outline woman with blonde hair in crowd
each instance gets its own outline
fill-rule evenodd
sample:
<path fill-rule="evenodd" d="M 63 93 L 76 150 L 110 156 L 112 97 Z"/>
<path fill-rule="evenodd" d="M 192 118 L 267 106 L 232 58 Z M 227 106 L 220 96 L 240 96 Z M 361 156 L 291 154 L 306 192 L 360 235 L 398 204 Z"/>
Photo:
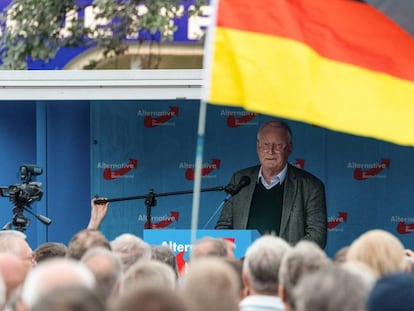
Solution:
<path fill-rule="evenodd" d="M 377 229 L 368 231 L 356 239 L 350 246 L 347 253 L 347 260 L 354 260 L 362 262 L 372 269 L 376 277 L 378 278 L 390 273 L 406 271 L 407 264 L 404 246 L 396 236 L 384 230 Z"/>

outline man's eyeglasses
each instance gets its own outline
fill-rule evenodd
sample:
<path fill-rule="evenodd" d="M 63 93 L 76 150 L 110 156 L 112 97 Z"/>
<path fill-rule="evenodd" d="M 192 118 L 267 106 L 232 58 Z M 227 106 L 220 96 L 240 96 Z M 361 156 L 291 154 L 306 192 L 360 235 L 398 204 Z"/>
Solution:
<path fill-rule="evenodd" d="M 268 152 L 272 150 L 275 151 L 280 152 L 285 150 L 287 146 L 287 144 L 283 143 L 273 143 L 263 142 L 259 142 L 257 143 L 260 150 L 264 152 Z"/>

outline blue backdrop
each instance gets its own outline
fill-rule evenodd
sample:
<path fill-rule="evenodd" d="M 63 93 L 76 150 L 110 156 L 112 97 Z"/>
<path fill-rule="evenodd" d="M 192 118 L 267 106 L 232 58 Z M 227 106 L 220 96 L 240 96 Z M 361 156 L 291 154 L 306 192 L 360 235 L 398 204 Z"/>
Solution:
<path fill-rule="evenodd" d="M 28 216 L 31 221 L 27 231 L 29 241 L 33 247 L 47 240 L 67 243 L 73 234 L 87 225 L 90 211 L 89 202 L 94 194 L 111 198 L 140 197 L 136 199 L 111 203 L 107 218 L 102 225 L 102 230 L 110 240 L 124 231 L 141 236 L 147 220 L 147 211 L 144 198 L 152 190 L 157 194 L 181 191 L 192 191 L 193 185 L 199 106 L 198 100 L 168 100 L 146 101 L 127 101 L 0 102 L 0 142 L 3 147 L 0 156 L 0 184 L 4 186 L 19 183 L 17 172 L 21 163 L 36 163 L 44 168 L 44 173 L 36 179 L 43 182 L 44 197 L 32 207 L 34 211 L 45 214 L 53 220 L 48 228 Z M 329 222 L 328 245 L 326 249 L 330 255 L 368 229 L 381 228 L 396 234 L 408 248 L 414 247 L 411 237 L 414 227 L 413 205 L 411 195 L 411 177 L 414 172 L 414 148 L 400 146 L 376 140 L 348 135 L 289 120 L 293 133 L 294 151 L 290 158 L 290 162 L 309 171 L 324 181 L 326 186 Z M 202 177 L 202 189 L 226 185 L 234 171 L 257 163 L 255 140 L 258 127 L 268 116 L 252 114 L 242 109 L 208 105 Z M 192 193 L 156 197 L 157 205 L 151 208 L 153 228 L 189 229 L 191 221 Z M 217 217 L 206 225 L 207 221 L 219 206 L 226 195 L 221 191 L 201 193 L 199 229 L 213 229 Z M 2 223 L 7 223 L 12 217 L 12 203 L 2 197 L 0 213 Z"/>

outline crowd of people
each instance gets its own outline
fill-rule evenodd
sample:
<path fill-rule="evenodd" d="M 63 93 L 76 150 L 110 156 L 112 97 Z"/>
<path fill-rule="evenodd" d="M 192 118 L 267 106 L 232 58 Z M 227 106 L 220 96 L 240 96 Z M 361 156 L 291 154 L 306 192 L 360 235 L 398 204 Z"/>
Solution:
<path fill-rule="evenodd" d="M 361 235 L 349 245 L 339 250 L 331 259 L 317 243 L 304 239 L 293 245 L 280 237 L 270 234 L 262 235 L 249 246 L 242 258 L 234 258 L 234 243 L 224 239 L 204 237 L 194 243 L 189 254 L 188 267 L 183 274 L 178 273 L 175 255 L 168 246 L 150 245 L 134 234 L 124 233 L 110 241 L 98 230 L 109 204 L 96 204 L 92 201 L 92 219 L 87 228 L 74 234 L 68 245 L 52 242 L 41 244 L 33 252 L 23 232 L 12 230 L 0 231 L 0 310 L 11 311 L 133 311 L 256 311 L 260 310 L 313 311 L 329 310 L 342 311 L 353 311 L 412 310 L 411 298 L 414 294 L 413 253 L 405 248 L 396 236 L 384 230 L 371 230 Z"/>

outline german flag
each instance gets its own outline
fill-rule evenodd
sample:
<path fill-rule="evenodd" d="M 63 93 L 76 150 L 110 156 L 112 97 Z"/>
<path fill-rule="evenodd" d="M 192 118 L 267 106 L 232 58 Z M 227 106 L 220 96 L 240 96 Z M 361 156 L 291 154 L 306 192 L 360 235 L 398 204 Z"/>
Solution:
<path fill-rule="evenodd" d="M 206 85 L 204 98 L 208 103 L 231 106 L 240 106 L 250 111 L 301 121 L 347 133 L 375 138 L 403 145 L 414 145 L 414 39 L 392 20 L 376 9 L 362 2 L 346 0 L 221 0 L 216 3 L 213 25 L 209 30 L 206 46 Z"/>

